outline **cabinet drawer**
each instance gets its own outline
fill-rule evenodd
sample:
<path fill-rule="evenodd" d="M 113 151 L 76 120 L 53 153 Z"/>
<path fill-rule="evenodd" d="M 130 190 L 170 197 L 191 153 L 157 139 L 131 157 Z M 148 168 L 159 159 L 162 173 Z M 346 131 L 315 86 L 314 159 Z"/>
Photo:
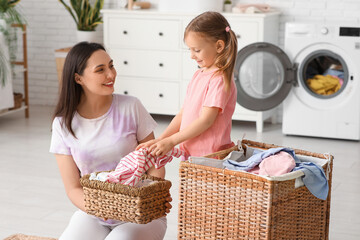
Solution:
<path fill-rule="evenodd" d="M 139 98 L 142 103 L 145 107 L 150 113 L 165 114 L 177 114 L 179 110 L 179 98 L 180 100 L 179 91 L 179 83 L 167 82 L 162 82 L 154 80 L 122 78 L 118 78 L 115 85 L 115 93 L 126 94 Z"/>
<path fill-rule="evenodd" d="M 151 49 L 168 49 L 166 50 L 177 49 L 179 46 L 180 22 L 176 20 L 163 20 L 141 19 L 130 19 L 115 17 L 110 17 L 107 31 L 109 43 L 111 47 L 115 46 L 120 47 Z"/>
<path fill-rule="evenodd" d="M 123 76 L 142 77 L 149 77 L 162 78 L 168 80 L 177 80 L 180 78 L 181 58 L 181 53 L 177 52 L 149 51 L 121 49 L 122 50 L 112 50 L 109 55 L 113 58 L 115 67 L 119 75 Z"/>

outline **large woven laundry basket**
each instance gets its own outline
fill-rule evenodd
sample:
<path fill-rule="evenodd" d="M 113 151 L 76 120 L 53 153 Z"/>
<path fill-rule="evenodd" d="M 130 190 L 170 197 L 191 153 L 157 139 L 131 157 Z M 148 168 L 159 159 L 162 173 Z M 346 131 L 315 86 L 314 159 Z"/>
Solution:
<path fill-rule="evenodd" d="M 89 180 L 90 175 L 86 175 L 81 178 L 80 182 L 83 187 L 85 196 L 85 207 L 87 213 L 102 218 L 111 219 L 141 224 L 145 224 L 153 220 L 166 215 L 165 208 L 166 198 L 170 195 L 169 190 L 171 186 L 171 182 L 170 181 L 144 174 L 141 179 L 150 179 L 157 182 L 150 185 L 141 187 L 134 187 L 117 183 L 111 183 L 94 180 Z"/>
<path fill-rule="evenodd" d="M 180 169 L 179 209 L 178 222 L 178 239 L 222 239 L 226 240 L 235 239 L 256 239 L 291 240 L 328 239 L 329 225 L 332 169 L 333 156 L 295 149 L 297 156 L 303 155 L 326 160 L 323 168 L 328 176 L 329 192 L 326 200 L 319 199 L 312 195 L 305 186 L 295 188 L 295 180 L 304 174 L 300 171 L 288 173 L 295 178 L 289 179 L 280 177 L 264 177 L 246 172 L 234 171 L 194 164 L 187 161 L 181 162 Z M 247 147 L 267 149 L 279 146 L 246 140 L 242 140 L 243 149 Z M 232 151 L 238 149 L 235 147 L 206 156 L 213 158 L 223 158 Z"/>

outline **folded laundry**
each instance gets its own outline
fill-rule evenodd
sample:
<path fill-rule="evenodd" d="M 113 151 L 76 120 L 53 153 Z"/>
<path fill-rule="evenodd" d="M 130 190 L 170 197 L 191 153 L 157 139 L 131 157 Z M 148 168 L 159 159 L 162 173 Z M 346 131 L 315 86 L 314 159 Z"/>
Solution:
<path fill-rule="evenodd" d="M 281 152 L 276 153 L 273 155 L 266 157 L 258 166 L 253 169 L 249 170 L 249 172 L 261 175 L 270 176 L 278 176 L 291 172 L 294 168 L 296 166 L 294 158 L 288 153 L 284 151 L 279 151 Z"/>
<path fill-rule="evenodd" d="M 108 178 L 109 172 L 104 172 L 96 173 L 94 172 L 90 174 L 89 180 L 96 180 L 104 182 L 108 180 Z"/>
<path fill-rule="evenodd" d="M 108 182 L 109 172 L 102 172 L 96 173 L 94 172 L 90 174 L 89 179 L 90 180 L 95 180 L 104 182 Z M 154 181 L 150 179 L 140 179 L 140 181 L 135 184 L 134 187 L 141 187 L 150 185 L 155 183 L 158 181 Z"/>
<path fill-rule="evenodd" d="M 271 9 L 269 5 L 267 4 L 238 4 L 234 6 L 232 10 L 233 12 L 242 13 L 247 13 L 251 14 L 256 13 L 262 13 L 269 12 Z"/>
<path fill-rule="evenodd" d="M 121 159 L 117 166 L 115 170 L 110 172 L 102 172 L 98 174 L 92 173 L 89 180 L 94 180 L 105 181 L 115 183 L 120 183 L 125 185 L 136 186 L 140 179 L 143 174 L 149 169 L 153 166 L 158 169 L 166 165 L 167 163 L 172 161 L 173 157 L 179 157 L 186 154 L 185 152 L 177 148 L 172 149 L 170 152 L 163 156 L 159 157 L 154 156 L 147 148 L 141 148 L 143 149 L 136 150 L 130 153 Z"/>
<path fill-rule="evenodd" d="M 250 171 L 255 168 L 260 166 L 259 165 L 263 160 L 280 152 L 284 152 L 290 155 L 295 161 L 295 166 L 292 171 L 296 171 L 299 170 L 303 172 L 302 180 L 310 192 L 316 197 L 323 200 L 327 198 L 329 188 L 327 179 L 324 172 L 322 168 L 315 164 L 311 162 L 301 162 L 295 154 L 294 150 L 287 148 L 271 148 L 267 150 L 259 152 L 254 150 L 254 154 L 245 161 L 239 162 L 232 160 L 227 159 L 223 163 L 226 169 L 241 171 Z M 270 171 L 284 171 L 285 167 L 287 169 L 291 168 L 291 164 L 287 164 L 286 166 L 278 166 L 280 168 L 284 167 L 284 169 L 280 170 L 273 169 Z M 269 165 L 265 164 L 265 170 L 269 170 Z M 275 166 L 271 166 L 272 169 Z M 284 157 L 284 155 L 281 156 Z M 259 171 L 260 174 L 260 168 Z"/>
<path fill-rule="evenodd" d="M 247 160 L 240 162 L 229 160 L 224 161 L 224 166 L 228 169 L 233 170 L 237 170 L 248 171 L 259 165 L 263 160 L 264 159 L 281 151 L 283 151 L 288 152 L 295 160 L 295 155 L 293 150 L 286 148 L 271 148 L 265 151 L 262 151 L 258 149 L 253 150 L 253 155 L 248 158 Z"/>
<path fill-rule="evenodd" d="M 173 148 L 170 152 L 163 156 L 159 157 L 154 156 L 146 147 L 141 149 L 137 150 L 130 153 L 121 159 L 115 170 L 109 173 L 108 180 L 110 182 L 116 182 L 124 184 L 133 186 L 137 184 L 141 177 L 150 167 L 154 166 L 158 169 L 164 166 L 173 159 L 173 156 L 178 157 L 185 155 L 185 152 L 177 148 Z"/>

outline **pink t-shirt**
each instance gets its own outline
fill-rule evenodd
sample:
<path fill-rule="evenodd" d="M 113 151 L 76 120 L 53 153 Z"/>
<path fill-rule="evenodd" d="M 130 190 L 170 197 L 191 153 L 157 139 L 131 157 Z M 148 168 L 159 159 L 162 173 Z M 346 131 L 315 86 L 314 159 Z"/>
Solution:
<path fill-rule="evenodd" d="M 234 145 L 231 139 L 232 117 L 235 107 L 237 94 L 234 80 L 231 81 L 231 88 L 229 91 L 225 91 L 225 85 L 222 74 L 215 74 L 215 70 L 207 72 L 202 72 L 202 70 L 197 70 L 187 88 L 187 92 L 183 106 L 183 112 L 180 130 L 184 129 L 200 116 L 201 111 L 203 107 L 216 107 L 220 109 L 218 115 L 212 126 L 200 135 L 184 142 L 180 144 L 180 148 L 185 151 L 188 155 L 195 156 L 202 156 L 221 150 L 225 149 Z"/>

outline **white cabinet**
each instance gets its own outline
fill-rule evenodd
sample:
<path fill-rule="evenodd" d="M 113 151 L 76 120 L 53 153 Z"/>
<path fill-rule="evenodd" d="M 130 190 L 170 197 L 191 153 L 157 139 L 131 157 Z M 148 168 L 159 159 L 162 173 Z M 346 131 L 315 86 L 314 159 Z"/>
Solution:
<path fill-rule="evenodd" d="M 187 85 L 198 68 L 195 61 L 190 58 L 190 53 L 183 41 L 183 35 L 185 27 L 197 15 L 189 13 L 160 12 L 153 10 L 141 10 L 135 11 L 109 9 L 102 11 L 104 18 L 104 43 L 107 50 L 113 59 L 118 75 L 115 85 L 115 92 L 132 95 L 138 97 L 150 113 L 174 115 L 179 111 L 183 102 Z M 229 22 L 232 29 L 236 34 L 238 39 L 239 50 L 251 43 L 263 41 L 278 44 L 279 12 L 263 14 L 245 14 L 223 13 Z M 257 125 L 257 131 L 262 132 L 264 120 L 277 114 L 275 109 L 264 112 L 257 112 L 248 110 L 237 104 L 233 118 L 234 120 L 255 121 Z"/>

